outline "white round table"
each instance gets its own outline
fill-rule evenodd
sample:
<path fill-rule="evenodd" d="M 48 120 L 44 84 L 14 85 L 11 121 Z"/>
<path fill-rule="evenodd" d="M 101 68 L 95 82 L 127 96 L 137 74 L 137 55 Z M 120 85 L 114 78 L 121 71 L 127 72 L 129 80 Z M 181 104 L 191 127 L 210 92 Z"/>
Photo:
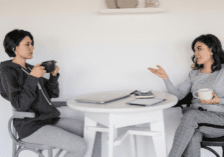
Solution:
<path fill-rule="evenodd" d="M 67 101 L 67 105 L 71 108 L 85 113 L 85 120 L 84 137 L 87 142 L 88 146 L 88 150 L 85 157 L 90 157 L 92 156 L 94 141 L 95 141 L 96 131 L 103 132 L 108 132 L 109 136 L 108 151 L 109 157 L 113 157 L 113 153 L 114 145 L 122 141 L 122 137 L 117 137 L 117 129 L 124 127 L 132 126 L 145 123 L 149 123 L 150 129 L 147 135 L 152 136 L 153 141 L 157 157 L 165 157 L 167 156 L 165 140 L 165 134 L 163 114 L 163 109 L 169 108 L 173 106 L 178 102 L 178 98 L 171 94 L 164 92 L 156 91 L 152 91 L 155 98 L 161 99 L 165 99 L 167 100 L 152 106 L 144 106 L 130 105 L 126 103 L 135 99 L 133 94 L 129 97 L 109 103 L 103 104 L 82 103 L 75 101 L 75 99 L 98 94 L 100 95 L 105 92 L 92 93 L 79 96 L 73 98 Z M 134 91 L 134 90 L 130 91 L 107 91 L 111 94 L 120 92 L 121 93 L 130 93 Z M 97 123 L 106 127 L 98 127 Z M 131 133 L 130 129 L 129 131 L 130 135 Z M 135 151 L 133 155 L 135 157 Z M 134 131 L 132 130 L 133 135 Z"/>

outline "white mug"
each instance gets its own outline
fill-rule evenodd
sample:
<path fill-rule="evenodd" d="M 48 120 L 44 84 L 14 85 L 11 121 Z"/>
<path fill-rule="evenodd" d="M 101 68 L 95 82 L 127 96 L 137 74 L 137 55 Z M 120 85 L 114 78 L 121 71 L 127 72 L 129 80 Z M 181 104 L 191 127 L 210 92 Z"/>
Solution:
<path fill-rule="evenodd" d="M 213 97 L 212 92 L 214 91 L 212 89 L 204 88 L 203 89 L 199 89 L 198 91 L 193 92 L 193 96 L 199 99 L 204 100 L 211 100 Z M 197 92 L 199 97 L 195 96 L 195 92 Z"/>

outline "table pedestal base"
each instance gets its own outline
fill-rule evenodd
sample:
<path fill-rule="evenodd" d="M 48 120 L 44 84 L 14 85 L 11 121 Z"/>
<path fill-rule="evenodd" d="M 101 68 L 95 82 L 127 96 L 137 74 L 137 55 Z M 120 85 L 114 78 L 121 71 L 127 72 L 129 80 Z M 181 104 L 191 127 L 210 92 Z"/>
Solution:
<path fill-rule="evenodd" d="M 121 113 L 123 114 L 115 113 L 91 113 L 85 112 L 85 120 L 84 137 L 87 142 L 88 146 L 88 150 L 85 157 L 92 157 L 93 147 L 95 139 L 96 132 L 108 132 L 108 157 L 114 157 L 114 146 L 119 145 L 127 136 L 131 136 L 132 157 L 137 157 L 135 136 L 139 135 L 144 136 L 152 136 L 153 141 L 155 150 L 157 157 L 166 157 L 167 153 L 166 150 L 165 135 L 163 115 L 163 110 L 157 110 L 153 111 L 150 111 L 138 113 Z M 127 127 L 135 125 L 143 124 L 145 123 L 149 123 L 150 128 L 132 127 Z M 118 129 L 126 129 L 126 131 L 122 136 L 117 137 L 117 133 Z M 97 126 L 97 122 L 98 123 L 104 126 L 104 127 Z"/>

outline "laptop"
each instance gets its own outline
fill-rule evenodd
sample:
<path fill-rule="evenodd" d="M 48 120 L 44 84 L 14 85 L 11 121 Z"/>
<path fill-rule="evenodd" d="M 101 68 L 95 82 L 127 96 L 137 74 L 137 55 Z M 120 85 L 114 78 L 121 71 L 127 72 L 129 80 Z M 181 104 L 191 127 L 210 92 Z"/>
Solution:
<path fill-rule="evenodd" d="M 88 96 L 78 97 L 80 98 L 74 99 L 78 102 L 86 103 L 90 103 L 103 104 L 111 102 L 125 98 L 129 97 L 129 96 L 134 93 L 133 92 L 129 93 L 131 92 L 110 92 L 106 93 L 98 93 L 92 94 Z"/>

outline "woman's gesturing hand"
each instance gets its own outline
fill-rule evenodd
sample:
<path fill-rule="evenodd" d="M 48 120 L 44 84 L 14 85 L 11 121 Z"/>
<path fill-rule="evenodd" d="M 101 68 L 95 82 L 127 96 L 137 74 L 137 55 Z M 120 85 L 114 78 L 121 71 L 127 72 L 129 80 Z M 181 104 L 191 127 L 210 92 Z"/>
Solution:
<path fill-rule="evenodd" d="M 202 100 L 200 99 L 198 100 L 205 104 L 219 104 L 221 100 L 213 91 L 212 93 L 214 97 L 212 100 Z"/>
<path fill-rule="evenodd" d="M 168 77 L 165 71 L 161 66 L 157 65 L 157 66 L 159 69 L 148 68 L 148 71 L 149 69 L 152 73 L 156 74 L 156 75 L 164 80 Z"/>

